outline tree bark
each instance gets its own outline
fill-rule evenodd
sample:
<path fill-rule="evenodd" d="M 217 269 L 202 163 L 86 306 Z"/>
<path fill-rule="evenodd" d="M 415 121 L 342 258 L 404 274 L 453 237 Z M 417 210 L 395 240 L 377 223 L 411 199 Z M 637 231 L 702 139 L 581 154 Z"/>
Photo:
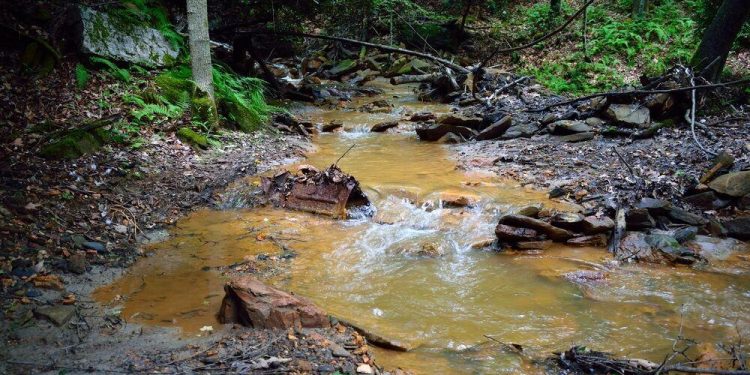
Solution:
<path fill-rule="evenodd" d="M 702 72 L 702 77 L 712 82 L 716 82 L 719 79 L 725 65 L 727 57 L 735 40 L 743 25 L 747 21 L 750 14 L 750 1 L 744 0 L 724 0 L 718 10 L 712 22 L 705 31 L 701 42 L 692 60 L 692 64 L 696 72 Z"/>
<path fill-rule="evenodd" d="M 562 1 L 560 0 L 551 0 L 550 3 L 550 20 L 551 20 L 561 15 L 561 7 Z"/>
<path fill-rule="evenodd" d="M 644 15 L 647 5 L 648 1 L 646 0 L 633 0 L 632 3 L 632 14 L 633 18 L 636 18 L 641 17 Z"/>
<path fill-rule="evenodd" d="M 199 89 L 205 92 L 212 98 L 214 97 L 210 43 L 207 10 L 207 0 L 187 0 L 188 30 L 189 44 L 191 56 L 191 64 L 193 79 Z"/>

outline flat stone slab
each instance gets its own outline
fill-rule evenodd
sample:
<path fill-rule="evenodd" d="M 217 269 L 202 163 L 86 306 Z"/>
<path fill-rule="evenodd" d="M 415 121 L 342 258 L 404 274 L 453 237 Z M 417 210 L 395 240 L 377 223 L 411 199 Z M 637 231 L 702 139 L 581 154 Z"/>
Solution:
<path fill-rule="evenodd" d="M 34 310 L 34 314 L 37 318 L 42 319 L 46 319 L 54 324 L 59 327 L 64 325 L 68 323 L 72 318 L 75 312 L 75 307 L 71 305 L 56 305 L 52 306 L 46 306 L 40 307 Z"/>

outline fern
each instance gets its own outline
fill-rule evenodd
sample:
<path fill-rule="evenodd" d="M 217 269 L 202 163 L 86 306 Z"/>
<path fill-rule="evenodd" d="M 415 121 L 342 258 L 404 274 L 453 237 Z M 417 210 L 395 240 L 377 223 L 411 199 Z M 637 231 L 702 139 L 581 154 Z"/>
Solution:
<path fill-rule="evenodd" d="M 126 69 L 121 68 L 111 61 L 105 58 L 100 57 L 96 56 L 91 56 L 90 61 L 95 64 L 103 65 L 107 70 L 107 72 L 116 78 L 124 82 L 130 82 L 131 77 L 130 72 Z"/>
<path fill-rule="evenodd" d="M 166 9 L 157 2 L 149 0 L 122 0 L 123 9 L 119 10 L 119 15 L 133 22 L 146 23 L 160 31 L 163 36 L 168 40 L 173 47 L 180 49 L 185 45 L 184 39 L 174 28 L 168 18 Z"/>
<path fill-rule="evenodd" d="M 78 63 L 75 68 L 76 86 L 80 89 L 84 89 L 90 78 L 88 70 L 82 64 Z"/>

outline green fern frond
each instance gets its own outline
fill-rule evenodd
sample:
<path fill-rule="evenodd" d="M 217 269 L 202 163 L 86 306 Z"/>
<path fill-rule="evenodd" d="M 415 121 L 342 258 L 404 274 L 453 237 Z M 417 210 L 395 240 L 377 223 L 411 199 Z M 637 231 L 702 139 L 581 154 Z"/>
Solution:
<path fill-rule="evenodd" d="M 97 64 L 104 66 L 107 70 L 107 72 L 116 78 L 124 82 L 130 82 L 131 77 L 130 72 L 126 69 L 121 68 L 111 61 L 105 58 L 100 57 L 96 56 L 92 56 L 89 58 L 92 63 Z"/>
<path fill-rule="evenodd" d="M 78 63 L 75 68 L 76 86 L 80 89 L 84 89 L 90 78 L 88 70 L 82 64 Z"/>

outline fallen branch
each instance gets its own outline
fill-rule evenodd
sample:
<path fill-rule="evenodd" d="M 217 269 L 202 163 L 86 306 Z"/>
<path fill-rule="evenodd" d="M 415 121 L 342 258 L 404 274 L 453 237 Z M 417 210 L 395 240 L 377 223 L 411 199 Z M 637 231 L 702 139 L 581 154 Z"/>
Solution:
<path fill-rule="evenodd" d="M 468 69 L 445 59 L 421 52 L 414 51 L 396 47 L 373 43 L 348 38 L 323 35 L 306 33 L 288 32 L 275 32 L 270 30 L 266 31 L 245 31 L 239 30 L 237 34 L 267 34 L 288 36 L 320 39 L 355 44 L 385 51 L 420 57 L 430 60 L 465 74 L 470 72 Z"/>
<path fill-rule="evenodd" d="M 529 48 L 557 34 L 565 29 L 569 25 L 579 16 L 584 13 L 589 6 L 597 0 L 589 0 L 574 14 L 564 23 L 557 28 L 545 35 L 531 41 L 531 42 L 518 46 L 503 49 L 498 46 L 478 67 L 476 70 L 483 68 L 488 62 L 498 54 L 503 53 L 507 53 L 521 50 Z"/>
<path fill-rule="evenodd" d="M 396 85 L 409 83 L 422 82 L 431 82 L 437 79 L 443 75 L 440 73 L 430 73 L 432 74 L 412 75 L 404 75 L 392 77 L 389 82 L 393 85 Z"/>
<path fill-rule="evenodd" d="M 615 91 L 588 95 L 581 97 L 548 105 L 540 108 L 526 110 L 526 112 L 540 112 L 548 110 L 555 107 L 567 105 L 572 105 L 580 102 L 598 97 L 610 97 L 633 96 L 647 95 L 663 93 L 673 93 L 684 92 L 694 90 L 705 90 L 740 85 L 750 83 L 750 78 L 744 79 L 721 83 L 701 85 L 682 87 L 671 89 L 647 90 Z"/>

